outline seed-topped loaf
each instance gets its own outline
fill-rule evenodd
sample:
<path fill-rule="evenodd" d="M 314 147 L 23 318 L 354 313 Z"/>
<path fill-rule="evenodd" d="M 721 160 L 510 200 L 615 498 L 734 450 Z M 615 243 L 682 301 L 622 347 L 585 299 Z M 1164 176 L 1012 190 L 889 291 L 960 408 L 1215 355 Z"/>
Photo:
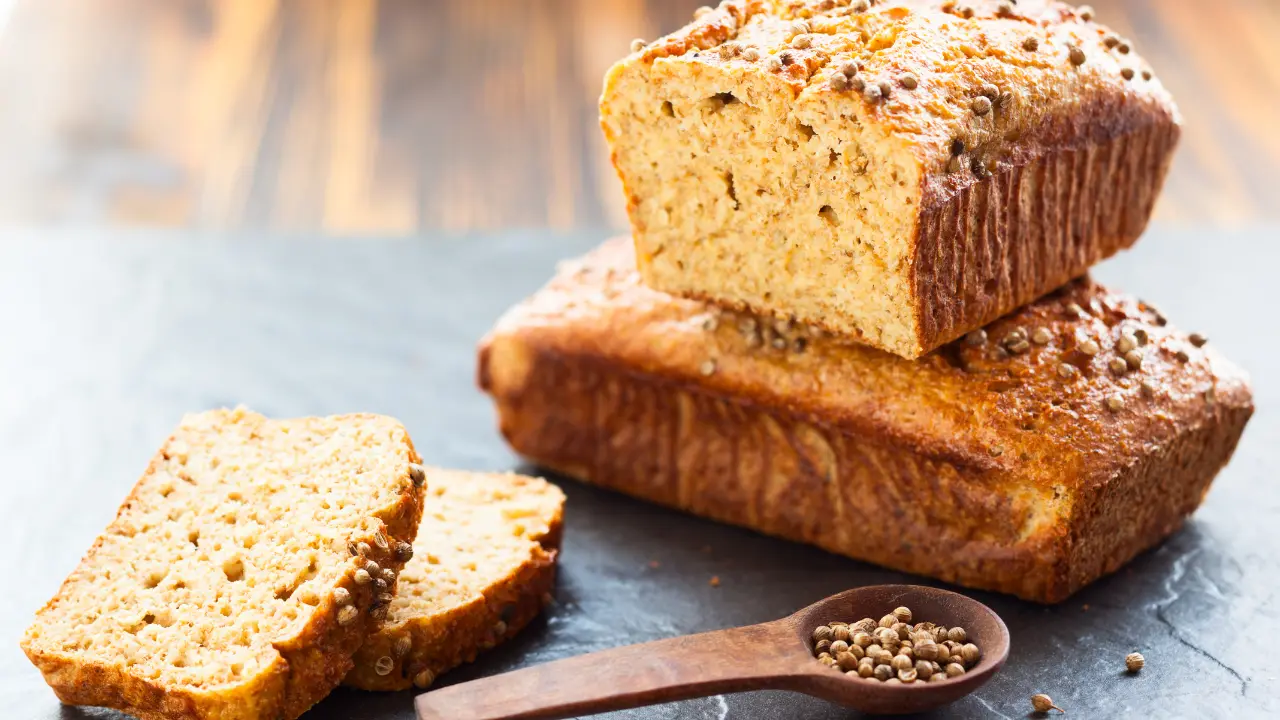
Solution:
<path fill-rule="evenodd" d="M 509 473 L 475 473 L 429 468 L 431 483 L 424 500 L 424 511 L 412 558 L 404 569 L 387 621 L 360 649 L 345 684 L 369 690 L 398 690 L 429 687 L 440 673 L 474 659 L 478 653 L 508 639 L 530 622 L 551 599 L 565 498 L 560 489 L 542 479 Z"/>
<path fill-rule="evenodd" d="M 517 451 L 549 468 L 625 493 L 889 567 L 1044 602 L 1057 602 L 1169 535 L 1198 506 L 1218 470 L 1228 461 L 1253 409 L 1247 376 L 1200 338 L 1177 330 L 1147 303 L 1082 279 L 914 362 L 803 327 L 730 312 L 649 289 L 638 277 L 629 241 L 620 238 L 564 268 L 548 286 L 509 312 L 480 346 L 479 383 L 495 399 L 502 433 Z"/>
<path fill-rule="evenodd" d="M 819 326 L 905 357 L 914 358 L 1060 286 L 1098 261 L 1132 244 L 1146 225 L 1179 135 L 1179 115 L 1167 92 L 1127 41 L 1096 22 L 1090 10 L 1042 0 L 997 1 L 727 0 L 678 31 L 648 44 L 636 42 L 632 53 L 608 70 L 600 103 L 601 123 L 626 194 L 641 274 L 656 289 Z"/>
<path fill-rule="evenodd" d="M 187 416 L 152 461 L 113 520 L 26 632 L 21 646 L 63 703 L 113 707 L 148 720 L 275 720 L 296 718 L 337 686 L 352 666 L 352 654 L 386 616 L 394 587 L 420 520 L 424 476 L 419 458 L 402 424 L 376 414 L 273 420 L 237 408 Z"/>

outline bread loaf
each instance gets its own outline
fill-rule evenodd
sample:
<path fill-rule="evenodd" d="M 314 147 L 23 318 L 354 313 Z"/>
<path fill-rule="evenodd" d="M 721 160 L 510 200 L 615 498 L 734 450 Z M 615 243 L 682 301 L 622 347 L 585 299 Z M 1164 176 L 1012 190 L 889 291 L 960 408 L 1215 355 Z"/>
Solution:
<path fill-rule="evenodd" d="M 423 475 L 419 457 L 401 423 L 372 414 L 274 421 L 239 409 L 187 416 L 159 451 L 110 524 L 26 632 L 21 646 L 63 703 L 114 707 L 146 720 L 275 720 L 296 718 L 338 685 L 352 666 L 352 654 L 385 617 L 397 574 L 420 521 Z"/>
<path fill-rule="evenodd" d="M 726 0 L 685 27 L 638 49 L 608 70 L 600 103 L 601 123 L 625 191 L 642 277 L 658 290 L 812 324 L 912 359 L 1060 286 L 1136 240 L 1146 225 L 1179 135 L 1179 115 L 1167 92 L 1127 41 L 1096 22 L 1090 11 L 1043 0 L 1016 2 Z"/>
<path fill-rule="evenodd" d="M 360 649 L 345 684 L 369 690 L 398 690 L 429 687 L 442 672 L 474 659 L 478 653 L 513 636 L 533 619 L 550 599 L 555 577 L 555 560 L 561 532 L 564 495 L 557 487 L 541 479 L 508 473 L 474 473 L 429 468 L 430 487 L 425 495 L 423 517 L 414 546 L 414 554 L 401 573 L 397 593 L 385 623 Z"/>
<path fill-rule="evenodd" d="M 1082 279 L 918 360 L 909 361 L 805 327 L 739 314 L 660 293 L 641 283 L 628 240 L 620 239 L 565 267 L 547 287 L 510 311 L 480 345 L 478 382 L 495 400 L 502 432 L 515 450 L 548 468 L 645 499 L 896 569 L 1045 602 L 1057 602 L 1171 534 L 1200 503 L 1215 474 L 1227 462 L 1253 409 L 1247 377 L 1198 336 L 1181 333 L 1145 302 Z"/>

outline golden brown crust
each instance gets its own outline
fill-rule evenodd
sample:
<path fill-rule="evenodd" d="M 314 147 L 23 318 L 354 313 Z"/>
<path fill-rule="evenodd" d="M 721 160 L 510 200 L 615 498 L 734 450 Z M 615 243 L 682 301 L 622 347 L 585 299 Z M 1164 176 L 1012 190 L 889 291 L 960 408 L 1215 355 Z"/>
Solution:
<path fill-rule="evenodd" d="M 918 223 L 912 285 L 917 306 L 919 352 L 926 352 L 984 325 L 1085 273 L 1092 265 L 1132 245 L 1144 231 L 1167 172 L 1181 130 L 1175 123 L 1151 122 L 1128 131 L 1072 147 L 1057 147 L 1037 155 L 1022 146 L 1001 162 L 990 178 L 980 181 L 970 175 L 942 186 L 937 175 L 926 190 Z M 1087 128 L 1066 132 L 1049 124 L 1038 133 L 1047 136 L 1088 137 Z"/>
<path fill-rule="evenodd" d="M 1044 602 L 1061 600 L 1168 534 L 1197 506 L 1216 471 L 1227 461 L 1253 408 L 1246 376 L 1207 346 L 1199 347 L 1144 303 L 1082 280 L 991 325 L 983 343 L 956 342 L 914 362 L 794 329 L 780 351 L 743 338 L 743 319 L 648 289 L 635 276 L 628 242 L 619 239 L 564 269 L 548 287 L 509 313 L 481 345 L 479 384 L 496 399 L 502 432 L 517 451 L 561 472 L 653 501 L 895 568 Z M 1141 369 L 1109 369 L 1132 332 L 1141 336 Z"/>
<path fill-rule="evenodd" d="M 366 532 L 351 535 L 350 544 L 367 543 L 371 549 L 364 559 L 352 557 L 350 570 L 334 588 L 343 587 L 350 593 L 351 603 L 359 612 L 357 620 L 344 627 L 336 620 L 340 608 L 330 592 L 324 595 L 311 619 L 295 634 L 273 644 L 280 655 L 269 670 L 238 684 L 204 689 L 169 685 L 135 675 L 120 665 L 99 663 L 71 653 L 50 649 L 31 641 L 30 629 L 22 644 L 25 653 L 64 704 L 115 708 L 145 720 L 291 720 L 298 717 L 336 687 L 352 665 L 352 655 L 378 624 L 373 612 L 376 602 L 374 586 L 356 584 L 350 575 L 368 559 L 398 573 L 404 565 L 392 553 L 397 542 L 412 542 L 422 513 L 422 490 L 406 467 L 404 476 L 394 480 L 399 491 L 393 502 L 372 513 Z M 156 471 L 178 434 L 174 433 L 150 463 L 144 477 Z M 421 463 L 421 458 L 401 426 L 400 433 L 410 463 Z M 122 504 L 119 513 L 139 501 L 140 482 Z M 74 572 L 44 608 L 51 608 L 67 590 L 75 576 Z M 374 415 L 358 414 L 331 418 L 335 421 L 377 419 Z M 84 558 L 91 558 L 104 537 L 100 536 Z M 388 544 L 384 549 L 376 539 L 380 531 Z"/>

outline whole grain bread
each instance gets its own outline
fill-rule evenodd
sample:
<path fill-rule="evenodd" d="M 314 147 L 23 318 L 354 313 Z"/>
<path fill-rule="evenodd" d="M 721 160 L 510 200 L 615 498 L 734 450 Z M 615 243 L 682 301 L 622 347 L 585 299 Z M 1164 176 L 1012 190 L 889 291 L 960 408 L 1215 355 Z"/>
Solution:
<path fill-rule="evenodd" d="M 1179 116 L 1171 98 L 1129 42 L 1098 23 L 1090 11 L 1047 0 L 1014 2 L 726 0 L 685 27 L 636 50 L 608 70 L 600 103 L 601 123 L 625 191 L 642 277 L 656 289 L 767 315 L 797 319 L 909 358 L 916 357 L 1062 285 L 1136 240 L 1147 223 L 1179 135 Z"/>
<path fill-rule="evenodd" d="M 275 720 L 296 718 L 338 685 L 353 665 L 351 656 L 385 616 L 402 559 L 419 526 L 424 478 L 419 458 L 402 424 L 376 414 L 273 420 L 237 408 L 187 416 L 151 462 L 113 520 L 27 630 L 21 646 L 64 704 L 115 707 L 145 720 Z"/>
<path fill-rule="evenodd" d="M 412 559 L 405 565 L 386 623 L 356 652 L 355 665 L 344 684 L 368 690 L 398 690 L 429 687 L 442 672 L 474 659 L 477 654 L 513 636 L 531 621 L 552 598 L 565 495 L 546 480 L 509 473 L 475 473 L 428 468 L 430 483 Z"/>
<path fill-rule="evenodd" d="M 502 433 L 517 451 L 546 467 L 648 500 L 897 569 L 1043 602 L 1058 602 L 1173 532 L 1200 503 L 1216 473 L 1230 457 L 1253 409 L 1247 376 L 1198 338 L 1176 330 L 1149 304 L 1082 279 L 914 362 L 799 326 L 767 321 L 657 292 L 640 282 L 629 241 L 621 238 L 566 266 L 548 286 L 510 311 L 480 345 L 479 384 L 495 399 Z"/>

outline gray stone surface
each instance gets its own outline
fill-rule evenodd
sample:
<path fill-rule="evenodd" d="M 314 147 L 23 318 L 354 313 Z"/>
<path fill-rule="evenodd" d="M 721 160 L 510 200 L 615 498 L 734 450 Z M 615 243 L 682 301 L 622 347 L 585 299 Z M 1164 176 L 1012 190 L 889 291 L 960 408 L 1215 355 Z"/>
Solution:
<path fill-rule="evenodd" d="M 558 259 L 585 250 L 601 236 L 524 233 L 407 241 L 288 241 L 250 237 L 216 243 L 156 233 L 93 239 L 73 233 L 0 235 L 0 534 L 8 561 L 0 599 L 0 716 L 21 718 L 121 718 L 110 711 L 62 708 L 16 646 L 21 630 L 109 519 L 157 446 L 184 411 L 241 403 L 276 417 L 367 410 L 401 417 L 430 463 L 496 470 L 519 465 L 495 432 L 491 407 L 473 384 L 473 344 L 503 309 L 544 282 Z M 1202 233 L 1156 229 L 1136 250 L 1099 268 L 1099 277 L 1157 302 L 1176 325 L 1201 331 L 1253 374 L 1258 410 L 1232 462 L 1188 527 L 1158 548 L 1059 606 L 1046 608 L 987 593 L 971 593 L 1000 612 L 1012 631 L 1013 647 L 1007 667 L 977 694 L 934 714 L 938 717 L 1026 717 L 1032 693 L 1047 692 L 1074 717 L 1243 717 L 1280 710 L 1280 668 L 1271 649 L 1280 633 L 1280 521 L 1277 321 L 1268 299 L 1280 253 L 1276 230 Z M 838 590 L 862 584 L 924 580 L 686 516 L 557 478 L 570 497 L 557 606 L 510 644 L 442 679 L 452 682 L 616 645 L 772 619 Z M 617 718 L 843 718 L 857 715 L 810 698 L 782 693 L 750 693 L 619 713 Z M 315 720 L 411 718 L 411 695 L 338 691 L 306 716 Z M 1138 677 L 1123 674 L 1123 656 L 1135 648 L 1146 654 L 1148 666 Z"/>

